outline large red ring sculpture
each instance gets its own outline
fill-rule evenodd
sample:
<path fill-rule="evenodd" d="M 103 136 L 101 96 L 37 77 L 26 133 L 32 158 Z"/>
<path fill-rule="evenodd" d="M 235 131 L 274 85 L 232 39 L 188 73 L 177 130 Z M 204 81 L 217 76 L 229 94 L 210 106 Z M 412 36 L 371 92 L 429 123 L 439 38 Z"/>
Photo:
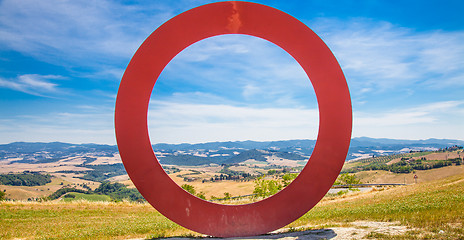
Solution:
<path fill-rule="evenodd" d="M 283 227 L 300 217 L 317 204 L 330 188 L 341 170 L 347 153 L 351 137 L 352 117 L 350 95 L 342 70 L 332 53 L 320 38 L 305 25 L 288 14 L 267 6 L 246 2 L 219 2 L 205 5 L 192 9 L 176 16 L 162 25 L 147 38 L 132 58 L 121 81 L 116 102 L 115 117 L 115 127 L 118 146 L 123 163 L 133 183 L 148 202 L 162 214 L 182 226 L 201 233 L 219 237 L 232 237 L 258 235 Z M 244 205 L 224 205 L 207 202 L 192 195 L 180 188 L 165 172 L 159 163 L 153 151 L 149 137 L 147 123 L 147 114 L 151 92 L 157 79 L 164 68 L 177 54 L 190 45 L 203 39 L 224 34 L 245 34 L 265 39 L 279 46 L 290 54 L 302 67 L 312 82 L 318 101 L 320 121 L 319 131 L 315 148 L 306 166 L 293 183 L 275 195 L 255 203 Z"/>

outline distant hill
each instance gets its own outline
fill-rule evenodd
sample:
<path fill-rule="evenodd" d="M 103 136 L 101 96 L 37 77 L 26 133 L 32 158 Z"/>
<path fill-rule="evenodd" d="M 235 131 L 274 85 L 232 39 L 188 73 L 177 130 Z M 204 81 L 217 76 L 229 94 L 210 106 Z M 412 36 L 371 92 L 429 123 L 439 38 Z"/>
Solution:
<path fill-rule="evenodd" d="M 221 161 L 217 161 L 217 159 L 213 158 L 202 157 L 189 155 L 185 154 L 186 155 L 174 155 L 166 157 L 160 158 L 159 159 L 160 163 L 163 164 L 168 165 L 189 166 L 196 166 L 207 165 L 213 163 L 221 164 Z"/>
<path fill-rule="evenodd" d="M 16 162 L 29 163 L 38 163 L 55 162 L 67 157 L 87 155 L 97 156 L 112 156 L 118 152 L 117 146 L 97 144 L 74 144 L 58 142 L 43 143 L 41 142 L 15 142 L 13 143 L 0 145 L 0 159 L 15 158 L 21 158 Z"/>
<path fill-rule="evenodd" d="M 258 161 L 265 161 L 266 157 L 273 156 L 289 160 L 304 160 L 310 157 L 317 140 L 286 140 L 284 141 L 266 141 L 262 142 L 254 141 L 214 142 L 191 144 L 154 144 L 153 148 L 157 157 L 162 164 L 183 165 L 202 165 L 211 163 L 222 164 L 228 164 L 239 163 L 251 159 Z M 119 152 L 116 145 L 87 144 L 74 144 L 58 142 L 45 143 L 15 142 L 13 143 L 0 145 L 0 160 L 5 159 L 18 158 L 17 162 L 32 163 L 54 162 L 67 157 L 78 156 L 112 156 Z M 404 140 L 360 137 L 352 139 L 347 159 L 363 158 L 401 153 L 413 151 L 435 150 L 456 145 L 464 146 L 464 141 L 460 140 L 444 139 L 410 140 Z M 88 162 L 93 160 L 89 158 Z"/>
<path fill-rule="evenodd" d="M 382 138 L 376 138 L 360 137 L 358 138 L 353 138 L 351 141 L 351 147 L 357 147 L 362 146 L 366 147 L 373 146 L 392 146 L 424 147 L 432 147 L 441 148 L 456 145 L 463 145 L 464 141 L 460 140 L 444 139 L 436 139 L 432 138 L 425 140 L 402 140 Z"/>
<path fill-rule="evenodd" d="M 378 156 L 402 153 L 406 153 L 412 151 L 430 151 L 457 145 L 460 146 L 464 146 L 464 141 L 460 140 L 444 139 L 433 139 L 433 138 L 425 140 L 403 140 L 380 138 L 375 138 L 361 137 L 359 138 L 353 138 L 351 141 L 349 150 L 347 160 L 358 158 L 362 158 L 370 156 Z"/>
<path fill-rule="evenodd" d="M 0 152 L 13 152 L 22 153 L 47 152 L 58 152 L 77 153 L 88 152 L 95 151 L 93 152 L 110 151 L 117 152 L 117 146 L 113 145 L 91 144 L 74 144 L 58 142 L 42 143 L 44 142 L 13 142 L 15 143 L 4 144 L 0 145 Z"/>

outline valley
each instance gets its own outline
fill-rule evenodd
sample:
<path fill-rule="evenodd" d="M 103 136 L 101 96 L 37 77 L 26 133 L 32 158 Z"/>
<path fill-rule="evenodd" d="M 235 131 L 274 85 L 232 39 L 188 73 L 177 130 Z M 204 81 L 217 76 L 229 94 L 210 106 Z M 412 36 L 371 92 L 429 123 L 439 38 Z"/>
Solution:
<path fill-rule="evenodd" d="M 279 180 L 285 174 L 298 174 L 305 165 L 315 144 L 310 140 L 295 140 L 293 141 L 265 142 L 255 142 L 251 141 L 176 145 L 162 144 L 154 145 L 154 151 L 166 172 L 179 186 L 189 185 L 208 200 L 220 199 L 229 196 L 241 196 L 253 194 L 256 179 L 263 176 L 267 179 Z M 26 171 L 39 172 L 53 176 L 51 182 L 41 186 L 18 186 L 0 185 L 0 189 L 6 193 L 6 198 L 11 199 L 23 200 L 44 198 L 62 188 L 95 189 L 104 181 L 124 184 L 129 188 L 135 188 L 126 173 L 116 146 L 91 144 L 39 143 L 14 143 L 0 146 L 0 174 L 19 173 Z M 398 183 L 409 184 L 430 181 L 464 172 L 463 166 L 455 160 L 463 157 L 462 149 L 453 147 L 457 140 L 446 140 L 435 142 L 426 139 L 420 144 L 401 140 L 353 139 L 351 148 L 342 172 L 353 173 L 363 183 Z M 439 163 L 447 164 L 433 169 L 417 169 L 419 161 L 424 167 Z M 355 157 L 361 154 L 373 155 L 366 158 Z M 398 165 L 394 172 L 387 170 Z M 428 149 L 415 151 L 411 149 Z M 352 153 L 357 149 L 358 153 Z"/>

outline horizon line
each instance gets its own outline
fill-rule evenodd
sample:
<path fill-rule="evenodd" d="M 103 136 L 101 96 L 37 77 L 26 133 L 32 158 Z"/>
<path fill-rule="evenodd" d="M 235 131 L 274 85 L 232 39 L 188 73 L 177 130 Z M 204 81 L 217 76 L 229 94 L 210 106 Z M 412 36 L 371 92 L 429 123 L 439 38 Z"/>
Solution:
<path fill-rule="evenodd" d="M 163 142 L 155 143 L 151 143 L 151 145 L 163 144 L 172 145 L 177 145 L 188 144 L 192 145 L 199 144 L 215 143 L 242 142 L 249 142 L 247 141 L 256 142 L 269 142 L 292 141 L 317 141 L 317 139 L 289 139 L 285 140 L 270 140 L 266 141 L 252 140 L 238 140 L 216 141 L 211 141 L 191 143 L 187 142 L 179 143 L 169 143 Z M 385 138 L 381 138 L 361 136 L 362 137 L 352 137 L 351 140 L 355 139 L 366 138 L 378 140 L 385 140 L 408 141 L 418 141 L 439 140 L 463 141 L 464 139 L 439 138 L 433 138 L 433 137 L 425 139 L 407 139 Z M 88 144 L 101 145 L 117 146 L 117 144 L 99 143 L 94 143 L 90 142 L 86 143 L 77 143 L 57 141 L 51 141 L 47 142 L 43 141 L 13 141 L 15 142 L 4 143 L 0 143 L 0 145 L 6 145 L 16 143 L 62 143 L 67 144 L 84 145 Z"/>

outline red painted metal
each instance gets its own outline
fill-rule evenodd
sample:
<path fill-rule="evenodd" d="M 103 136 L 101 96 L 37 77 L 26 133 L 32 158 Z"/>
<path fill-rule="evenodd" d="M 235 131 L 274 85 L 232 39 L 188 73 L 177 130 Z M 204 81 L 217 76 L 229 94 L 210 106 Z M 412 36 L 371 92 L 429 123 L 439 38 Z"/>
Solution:
<path fill-rule="evenodd" d="M 116 103 L 115 118 L 115 127 L 118 146 L 125 167 L 132 181 L 147 201 L 161 213 L 178 224 L 197 232 L 219 237 L 233 237 L 259 235 L 285 226 L 304 214 L 317 204 L 330 188 L 341 170 L 347 153 L 351 136 L 352 120 L 351 102 L 348 87 L 341 68 L 330 50 L 318 36 L 301 22 L 286 13 L 270 7 L 254 3 L 244 2 L 220 2 L 205 5 L 192 9 L 176 16 L 162 25 L 147 38 L 134 55 L 127 68 L 121 81 Z M 312 83 L 318 100 L 320 123 L 316 146 L 306 166 L 293 183 L 275 195 L 255 203 L 244 205 L 224 205 L 208 202 L 191 195 L 178 186 L 163 170 L 152 149 L 147 126 L 147 114 L 151 92 L 157 79 L 164 68 L 177 54 L 190 45 L 203 39 L 224 34 L 244 34 L 262 38 L 274 43 L 292 55 L 305 71 Z"/>

